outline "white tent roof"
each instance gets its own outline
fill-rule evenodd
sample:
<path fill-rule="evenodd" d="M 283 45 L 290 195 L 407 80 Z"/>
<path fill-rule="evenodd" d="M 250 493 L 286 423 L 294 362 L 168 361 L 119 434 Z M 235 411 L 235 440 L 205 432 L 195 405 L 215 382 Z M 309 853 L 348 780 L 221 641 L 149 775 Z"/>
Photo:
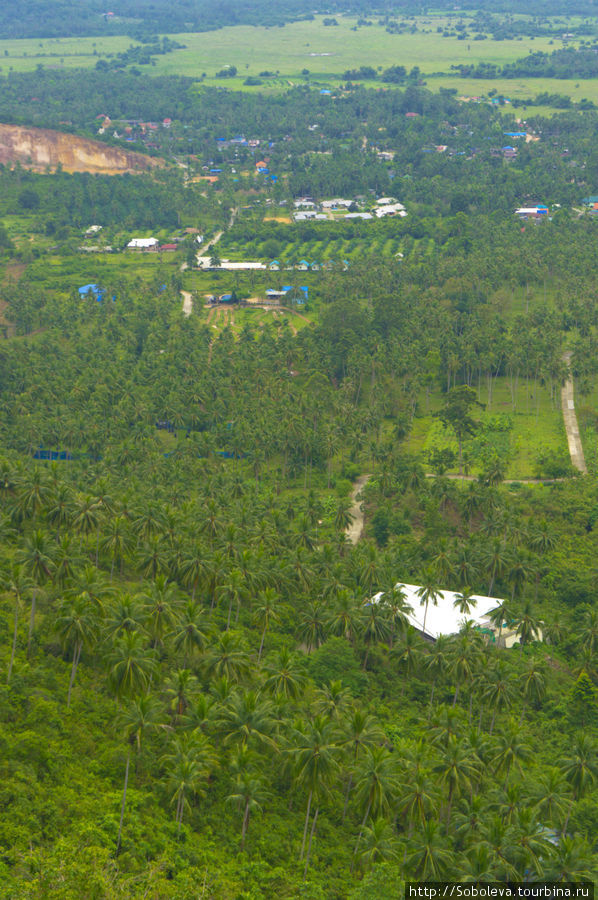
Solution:
<path fill-rule="evenodd" d="M 488 613 L 496 608 L 503 602 L 501 599 L 475 595 L 470 599 L 474 602 L 468 615 L 461 614 L 453 605 L 459 593 L 445 590 L 439 592 L 436 607 L 430 602 L 428 606 L 425 633 L 423 629 L 425 605 L 421 605 L 421 599 L 418 595 L 419 586 L 399 583 L 395 586 L 403 590 L 407 602 L 414 610 L 407 617 L 411 625 L 428 637 L 434 640 L 440 635 L 449 635 L 457 633 L 466 621 L 471 621 L 482 627 L 489 627 Z M 382 591 L 374 596 L 373 601 L 379 601 L 383 595 Z"/>

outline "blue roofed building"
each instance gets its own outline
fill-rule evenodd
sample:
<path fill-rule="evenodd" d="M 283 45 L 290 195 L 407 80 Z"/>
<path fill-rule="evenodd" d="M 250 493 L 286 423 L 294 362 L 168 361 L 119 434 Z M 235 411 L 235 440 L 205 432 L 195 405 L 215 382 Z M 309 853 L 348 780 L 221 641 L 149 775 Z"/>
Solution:
<path fill-rule="evenodd" d="M 79 288 L 78 291 L 80 297 L 85 297 L 91 294 L 99 303 L 103 298 L 105 292 L 100 286 L 94 283 L 90 283 Z"/>

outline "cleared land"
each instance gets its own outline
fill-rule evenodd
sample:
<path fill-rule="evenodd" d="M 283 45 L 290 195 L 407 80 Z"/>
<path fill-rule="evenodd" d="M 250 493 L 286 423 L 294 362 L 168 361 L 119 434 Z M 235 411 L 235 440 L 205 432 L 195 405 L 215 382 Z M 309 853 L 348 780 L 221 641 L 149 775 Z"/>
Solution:
<path fill-rule="evenodd" d="M 4 124 L 0 124 L 0 164 L 19 162 L 22 166 L 41 172 L 59 165 L 67 172 L 84 172 L 107 175 L 147 171 L 163 164 L 161 160 L 157 160 L 139 153 L 111 147 L 100 142 L 52 130 Z"/>

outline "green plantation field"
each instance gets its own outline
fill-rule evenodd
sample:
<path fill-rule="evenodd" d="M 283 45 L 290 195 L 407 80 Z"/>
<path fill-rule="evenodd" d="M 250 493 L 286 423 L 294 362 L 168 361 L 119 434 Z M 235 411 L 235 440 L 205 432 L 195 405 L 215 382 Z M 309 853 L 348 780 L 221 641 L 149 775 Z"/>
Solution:
<path fill-rule="evenodd" d="M 429 237 L 414 241 L 411 237 L 389 237 L 387 233 L 383 234 L 376 233 L 373 222 L 372 235 L 349 239 L 326 239 L 324 234 L 317 240 L 304 241 L 299 238 L 292 240 L 292 232 L 288 240 L 278 242 L 279 248 L 276 256 L 282 267 L 295 265 L 302 260 L 316 264 L 331 263 L 354 262 L 369 256 L 391 258 L 417 251 L 427 257 L 435 251 L 435 241 Z M 218 246 L 220 257 L 232 260 L 259 260 L 270 263 L 272 256 L 265 255 L 264 241 L 257 240 L 243 244 L 225 236 Z"/>
<path fill-rule="evenodd" d="M 6 75 L 9 71 L 31 71 L 39 65 L 50 68 L 61 68 L 88 67 L 94 65 L 101 58 L 109 58 L 128 49 L 133 44 L 137 46 L 137 42 L 126 36 L 117 36 L 109 38 L 92 37 L 31 39 L 17 40 L 0 40 L 0 74 Z"/>

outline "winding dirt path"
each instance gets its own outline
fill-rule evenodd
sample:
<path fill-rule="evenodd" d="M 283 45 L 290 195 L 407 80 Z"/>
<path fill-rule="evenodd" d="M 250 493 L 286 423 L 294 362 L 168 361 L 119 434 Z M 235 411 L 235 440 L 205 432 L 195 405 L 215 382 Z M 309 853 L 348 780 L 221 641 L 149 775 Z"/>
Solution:
<path fill-rule="evenodd" d="M 358 498 L 364 486 L 371 477 L 371 474 L 362 475 L 355 481 L 353 490 L 351 495 L 352 505 L 350 513 L 353 518 L 352 521 L 345 531 L 346 536 L 349 542 L 356 544 L 359 540 L 363 531 L 364 519 L 364 515 L 361 502 Z"/>
<path fill-rule="evenodd" d="M 584 475 L 588 473 L 575 410 L 574 399 L 574 389 L 570 366 L 571 350 L 563 353 L 562 360 L 567 365 L 568 373 L 567 378 L 561 390 L 561 404 L 572 466 Z"/>

